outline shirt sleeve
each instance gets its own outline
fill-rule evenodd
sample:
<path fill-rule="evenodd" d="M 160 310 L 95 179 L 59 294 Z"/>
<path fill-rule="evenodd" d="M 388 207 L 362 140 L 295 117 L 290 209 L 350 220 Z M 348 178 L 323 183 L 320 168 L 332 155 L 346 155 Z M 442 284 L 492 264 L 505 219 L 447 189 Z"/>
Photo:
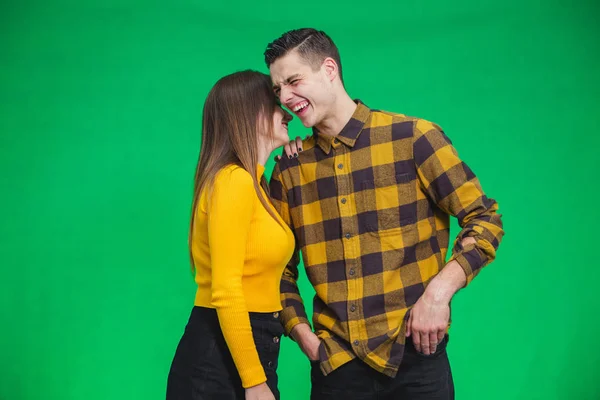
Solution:
<path fill-rule="evenodd" d="M 208 233 L 212 274 L 212 289 L 211 304 L 215 307 L 223 334 L 241 379 L 244 387 L 251 387 L 266 381 L 265 372 L 260 362 L 254 341 L 248 312 L 243 291 L 242 282 L 248 236 L 257 197 L 251 175 L 242 168 L 222 171 L 218 174 L 211 189 L 208 193 Z"/>
<path fill-rule="evenodd" d="M 297 282 L 299 276 L 298 272 L 299 258 L 298 240 L 295 240 L 296 245 L 293 255 L 284 270 L 280 286 L 282 309 L 280 313 L 280 319 L 284 327 L 285 332 L 288 336 L 294 327 L 300 323 L 305 323 L 310 325 Z M 290 227 L 294 232 L 288 200 L 287 191 L 283 183 L 279 163 L 277 163 L 271 177 L 270 184 L 270 195 L 275 208 L 282 218 Z"/>
<path fill-rule="evenodd" d="M 493 261 L 504 233 L 503 226 L 496 201 L 486 196 L 482 189 L 479 181 L 473 172 L 459 157 L 449 138 L 445 135 L 440 127 L 428 121 L 418 120 L 415 124 L 415 131 L 413 148 L 418 177 L 422 186 L 431 199 L 445 212 L 457 218 L 461 229 L 455 241 L 450 260 L 455 260 L 462 266 L 469 284 L 483 267 Z M 461 241 L 467 237 L 473 237 L 476 242 L 463 247 Z"/>

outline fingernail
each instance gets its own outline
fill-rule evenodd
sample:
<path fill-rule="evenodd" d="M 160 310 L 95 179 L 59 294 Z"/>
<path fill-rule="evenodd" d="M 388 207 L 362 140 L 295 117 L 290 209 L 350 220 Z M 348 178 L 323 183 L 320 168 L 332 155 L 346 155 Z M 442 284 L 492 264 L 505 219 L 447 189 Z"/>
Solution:
<path fill-rule="evenodd" d="M 290 155 L 290 156 L 287 157 L 290 159 L 294 158 Z"/>
<path fill-rule="evenodd" d="M 274 158 L 276 162 L 280 160 L 281 158 L 281 156 L 277 156 L 279 155 L 275 156 L 275 158 Z"/>
<path fill-rule="evenodd" d="M 298 148 L 298 151 L 301 152 L 302 152 L 302 148 Z"/>
<path fill-rule="evenodd" d="M 294 153 L 294 157 L 297 158 L 298 156 L 298 154 L 296 153 Z"/>

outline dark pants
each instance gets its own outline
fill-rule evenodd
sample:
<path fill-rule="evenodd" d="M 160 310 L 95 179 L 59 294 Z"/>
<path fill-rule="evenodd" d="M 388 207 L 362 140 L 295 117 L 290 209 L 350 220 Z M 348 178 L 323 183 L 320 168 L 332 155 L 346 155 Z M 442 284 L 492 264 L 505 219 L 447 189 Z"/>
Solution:
<path fill-rule="evenodd" d="M 241 380 L 221 331 L 216 311 L 212 309 L 200 307 L 194 307 L 182 338 L 177 348 L 168 378 L 167 387 L 167 400 L 231 400 L 244 399 L 245 395 Z M 278 384 L 276 371 L 280 345 L 280 340 L 283 330 L 276 313 L 249 313 L 255 344 L 267 378 L 267 383 L 277 400 L 279 397 Z"/>
<path fill-rule="evenodd" d="M 402 400 L 454 400 L 454 388 L 450 366 L 446 351 L 448 335 L 439 345 L 434 354 L 428 356 L 417 352 L 412 341 L 408 338 L 402 363 L 395 378 L 391 378 L 376 371 L 357 358 L 353 360 L 335 370 L 326 376 L 323 375 L 317 362 L 311 364 L 311 379 L 312 383 L 311 400 L 341 399 L 346 400 L 373 400 L 377 399 Z"/>

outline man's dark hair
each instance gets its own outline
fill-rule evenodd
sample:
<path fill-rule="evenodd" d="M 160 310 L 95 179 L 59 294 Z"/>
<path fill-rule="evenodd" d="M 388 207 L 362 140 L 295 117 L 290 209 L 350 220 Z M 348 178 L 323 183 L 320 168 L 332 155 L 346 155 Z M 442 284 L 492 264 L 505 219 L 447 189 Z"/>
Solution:
<path fill-rule="evenodd" d="M 286 32 L 279 38 L 268 44 L 264 54 L 267 68 L 278 59 L 295 49 L 301 57 L 309 63 L 313 69 L 318 69 L 326 57 L 331 57 L 338 65 L 340 79 L 343 84 L 342 67 L 338 50 L 331 38 L 325 32 L 310 28 L 303 28 Z"/>

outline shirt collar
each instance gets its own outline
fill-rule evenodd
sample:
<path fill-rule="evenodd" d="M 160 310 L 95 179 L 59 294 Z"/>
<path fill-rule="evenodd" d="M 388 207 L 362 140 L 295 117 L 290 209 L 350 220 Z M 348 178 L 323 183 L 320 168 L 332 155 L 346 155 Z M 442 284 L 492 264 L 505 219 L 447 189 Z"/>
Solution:
<path fill-rule="evenodd" d="M 316 137 L 316 141 L 319 147 L 328 155 L 335 140 L 336 140 L 345 144 L 350 147 L 354 147 L 355 143 L 363 129 L 370 115 L 370 109 L 363 103 L 360 100 L 356 99 L 357 107 L 351 118 L 341 131 L 336 137 L 332 137 L 319 134 L 316 128 L 313 128 L 313 135 Z"/>

